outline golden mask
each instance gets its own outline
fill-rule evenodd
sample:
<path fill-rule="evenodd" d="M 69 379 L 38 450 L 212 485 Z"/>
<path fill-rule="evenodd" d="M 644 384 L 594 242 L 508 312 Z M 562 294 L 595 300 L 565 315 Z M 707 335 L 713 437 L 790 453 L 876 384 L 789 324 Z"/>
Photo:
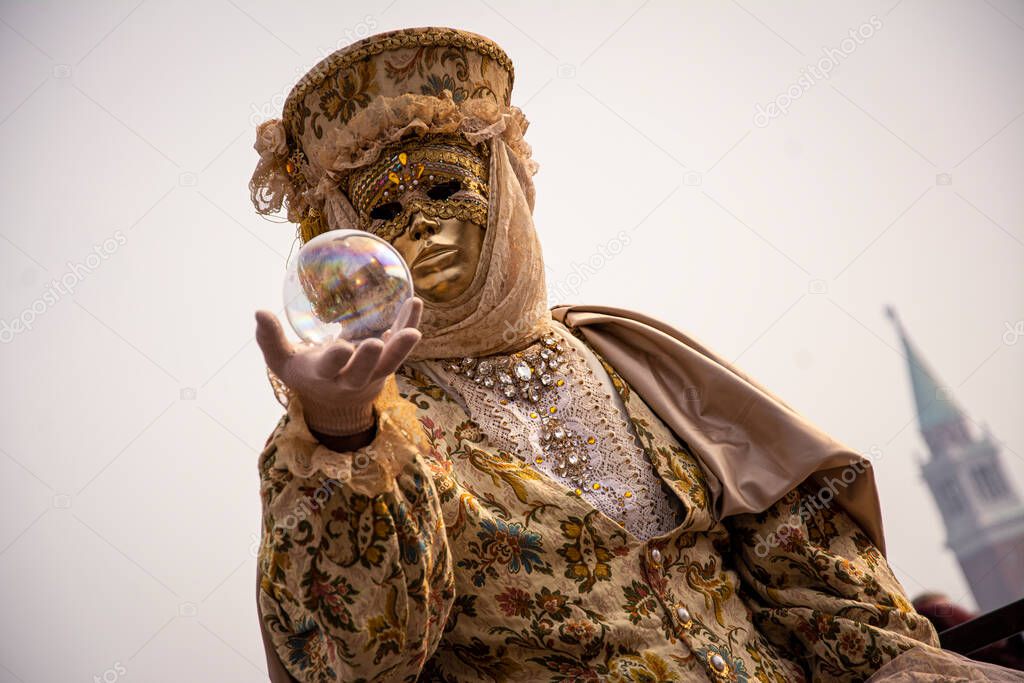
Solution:
<path fill-rule="evenodd" d="M 410 266 L 417 294 L 427 300 L 439 302 L 450 301 L 466 291 L 474 278 L 479 260 L 487 218 L 488 198 L 488 159 L 485 146 L 475 146 L 460 136 L 433 136 L 420 140 L 406 141 L 385 151 L 377 162 L 355 172 L 348 178 L 348 194 L 360 218 L 360 228 L 373 233 L 392 243 Z"/>
<path fill-rule="evenodd" d="M 456 219 L 471 222 L 483 227 L 487 225 L 488 189 L 488 160 L 485 146 L 473 145 L 460 136 L 433 136 L 420 140 L 408 141 L 384 151 L 378 161 L 352 173 L 348 180 L 348 195 L 360 218 L 360 227 L 391 242 L 410 225 L 411 217 L 418 212 L 439 220 Z"/>
<path fill-rule="evenodd" d="M 466 291 L 473 280 L 478 266 L 485 230 L 478 224 L 458 218 L 438 218 L 417 210 L 411 217 L 409 227 L 391 242 L 409 265 L 416 294 L 427 301 L 442 302 L 451 301 Z"/>

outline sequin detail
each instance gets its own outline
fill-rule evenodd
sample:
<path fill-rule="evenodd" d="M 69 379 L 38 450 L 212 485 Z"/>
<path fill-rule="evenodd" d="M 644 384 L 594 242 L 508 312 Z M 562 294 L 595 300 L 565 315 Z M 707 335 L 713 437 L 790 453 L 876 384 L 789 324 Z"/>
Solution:
<path fill-rule="evenodd" d="M 641 539 L 669 532 L 681 522 L 681 504 L 660 485 L 660 478 L 612 396 L 596 372 L 602 369 L 595 358 L 592 364 L 562 331 L 553 331 L 525 349 L 512 354 L 429 362 L 464 400 L 471 416 L 496 447 L 521 456 L 528 465 L 559 483 Z"/>
<path fill-rule="evenodd" d="M 448 362 L 444 367 L 450 372 L 468 378 L 474 382 L 494 391 L 507 399 L 536 404 L 547 398 L 555 388 L 564 385 L 564 379 L 560 373 L 564 360 L 562 356 L 565 346 L 555 337 L 547 334 L 540 342 L 526 350 L 505 356 L 493 356 L 481 359 L 475 358 L 464 358 L 457 362 Z"/>

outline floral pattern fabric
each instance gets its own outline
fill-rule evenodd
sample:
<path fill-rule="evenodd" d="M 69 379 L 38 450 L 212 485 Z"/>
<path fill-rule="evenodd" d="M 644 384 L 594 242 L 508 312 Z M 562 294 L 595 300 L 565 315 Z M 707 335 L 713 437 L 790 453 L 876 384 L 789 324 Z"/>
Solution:
<path fill-rule="evenodd" d="M 272 642 L 286 668 L 300 681 L 436 680 L 441 681 L 861 681 L 903 651 L 939 642 L 929 622 L 914 611 L 878 549 L 840 509 L 806 504 L 819 493 L 804 484 L 761 514 L 715 519 L 705 476 L 697 460 L 610 367 L 605 366 L 629 414 L 631 426 L 667 489 L 678 498 L 686 514 L 679 525 L 667 533 L 643 541 L 560 484 L 529 467 L 526 454 L 497 449 L 461 405 L 411 363 L 397 373 L 398 392 L 415 406 L 422 432 L 416 457 L 376 495 L 365 495 L 322 473 L 302 476 L 287 469 L 279 447 L 316 449 L 318 445 L 292 407 L 278 424 L 259 460 L 264 514 L 259 605 Z M 382 450 L 377 440 L 364 449 L 336 456 L 365 462 Z"/>

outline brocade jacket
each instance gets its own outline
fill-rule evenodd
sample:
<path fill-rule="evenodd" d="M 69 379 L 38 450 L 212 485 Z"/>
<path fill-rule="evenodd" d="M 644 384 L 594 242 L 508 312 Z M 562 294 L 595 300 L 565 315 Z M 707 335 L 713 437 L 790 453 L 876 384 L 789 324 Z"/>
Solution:
<path fill-rule="evenodd" d="M 626 434 L 644 455 L 662 495 L 672 502 L 673 516 L 641 533 L 629 477 L 606 465 L 602 480 L 575 486 L 550 474 L 584 450 L 553 452 L 550 419 L 559 415 L 548 395 L 494 393 L 494 400 L 468 399 L 467 381 L 500 391 L 507 378 L 473 360 L 403 364 L 377 406 L 380 427 L 373 443 L 356 451 L 336 454 L 318 443 L 306 427 L 298 399 L 292 398 L 259 459 L 264 528 L 259 559 L 259 608 L 272 648 L 298 681 L 740 681 L 863 680 L 888 661 L 912 647 L 939 645 L 933 626 L 914 611 L 881 553 L 862 530 L 809 484 L 799 486 L 762 513 L 715 519 L 705 472 L 690 451 L 592 348 L 587 348 L 614 397 L 622 422 L 583 410 L 570 425 L 599 436 L 577 441 L 599 455 L 610 437 Z M 522 414 L 538 421 L 537 438 L 527 441 L 505 414 L 515 402 L 530 401 Z M 603 484 L 628 506 L 619 518 L 587 496 Z M 494 364 L 516 372 L 515 358 L 501 366 L 502 356 Z"/>

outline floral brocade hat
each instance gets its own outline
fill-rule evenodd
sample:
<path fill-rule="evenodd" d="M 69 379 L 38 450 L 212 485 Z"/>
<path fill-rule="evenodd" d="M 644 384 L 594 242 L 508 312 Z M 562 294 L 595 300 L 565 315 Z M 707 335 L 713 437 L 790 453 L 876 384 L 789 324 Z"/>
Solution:
<path fill-rule="evenodd" d="M 390 31 L 365 38 L 326 57 L 296 83 L 284 105 L 282 118 L 269 120 L 259 125 L 255 147 L 260 157 L 250 183 L 252 202 L 260 214 L 278 213 L 284 207 L 289 221 L 299 224 L 299 236 L 303 242 L 331 228 L 350 227 L 371 231 L 389 240 L 400 231 L 411 209 L 485 222 L 488 202 L 487 171 L 490 139 L 500 137 L 531 175 L 538 169 L 522 136 L 529 124 L 519 109 L 510 105 L 514 74 L 512 62 L 498 45 L 483 36 L 452 28 L 426 27 Z M 526 192 L 532 209 L 532 184 Z"/>

